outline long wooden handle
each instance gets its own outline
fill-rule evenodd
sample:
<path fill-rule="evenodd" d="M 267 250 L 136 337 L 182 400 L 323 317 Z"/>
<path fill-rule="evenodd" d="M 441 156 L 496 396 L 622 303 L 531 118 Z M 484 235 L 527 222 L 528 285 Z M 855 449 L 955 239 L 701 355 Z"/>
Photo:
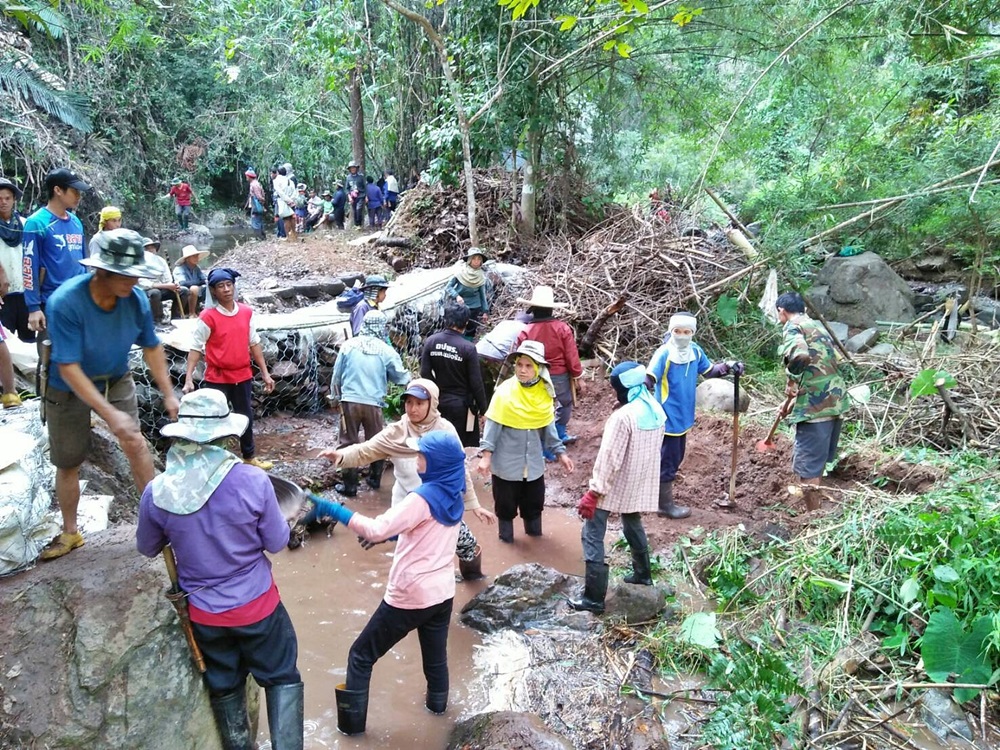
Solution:
<path fill-rule="evenodd" d="M 729 498 L 731 502 L 735 502 L 735 495 L 736 473 L 738 460 L 739 416 L 739 374 L 737 371 L 734 375 L 734 393 L 733 416 L 733 439 L 731 463 L 731 472 L 729 488 Z"/>
<path fill-rule="evenodd" d="M 787 409 L 790 408 L 796 397 L 794 396 L 788 396 L 780 408 L 776 417 L 765 440 L 765 444 L 769 444 L 773 443 L 774 437 L 780 424 L 787 415 Z"/>
<path fill-rule="evenodd" d="M 162 549 L 162 554 L 171 584 L 170 588 L 167 593 L 167 597 L 174 607 L 196 668 L 202 675 L 206 670 L 206 665 L 200 649 L 195 639 L 188 611 L 188 606 L 186 595 L 179 586 L 175 557 L 172 548 L 169 544 Z"/>

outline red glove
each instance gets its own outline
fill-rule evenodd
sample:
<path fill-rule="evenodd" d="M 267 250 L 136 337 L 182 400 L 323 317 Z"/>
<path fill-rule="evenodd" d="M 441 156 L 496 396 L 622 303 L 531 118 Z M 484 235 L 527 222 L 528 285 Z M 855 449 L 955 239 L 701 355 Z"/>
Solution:
<path fill-rule="evenodd" d="M 592 519 L 597 508 L 599 496 L 593 490 L 588 490 L 579 500 L 576 508 L 579 516 L 585 520 Z"/>

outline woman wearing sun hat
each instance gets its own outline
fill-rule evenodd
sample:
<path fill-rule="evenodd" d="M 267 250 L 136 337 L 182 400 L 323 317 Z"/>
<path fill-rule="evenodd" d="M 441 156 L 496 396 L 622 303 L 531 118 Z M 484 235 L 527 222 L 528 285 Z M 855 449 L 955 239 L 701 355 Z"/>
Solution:
<path fill-rule="evenodd" d="M 271 481 L 263 470 L 243 462 L 228 449 L 232 439 L 247 430 L 247 417 L 231 412 L 224 393 L 203 388 L 182 397 L 177 422 L 162 426 L 160 434 L 174 441 L 167 454 L 164 472 L 155 478 L 142 493 L 136 537 L 138 552 L 153 558 L 169 543 L 175 552 L 179 585 L 186 593 L 194 637 L 206 662 L 204 678 L 224 749 L 254 747 L 246 705 L 246 677 L 250 673 L 265 690 L 271 743 L 276 748 L 303 748 L 303 684 L 297 666 L 297 637 L 280 597 L 266 552 L 276 553 L 288 544 L 289 527 L 279 508 Z"/>
<path fill-rule="evenodd" d="M 203 304 L 206 298 L 207 282 L 205 273 L 199 266 L 200 261 L 212 254 L 208 251 L 202 251 L 193 245 L 187 245 L 182 250 L 181 256 L 175 264 L 174 277 L 175 282 L 181 287 L 177 300 L 177 309 L 172 311 L 172 319 L 183 317 L 196 318 L 199 304 Z"/>
<path fill-rule="evenodd" d="M 492 486 L 500 540 L 510 544 L 513 540 L 513 520 L 519 513 L 523 520 L 525 533 L 530 536 L 542 536 L 542 515 L 545 493 L 543 448 L 552 451 L 567 471 L 572 473 L 574 466 L 556 432 L 554 417 L 554 390 L 549 376 L 544 347 L 537 341 L 525 341 L 508 358 L 513 360 L 515 375 L 497 386 L 486 414 L 478 470 L 484 478 L 492 476 Z"/>

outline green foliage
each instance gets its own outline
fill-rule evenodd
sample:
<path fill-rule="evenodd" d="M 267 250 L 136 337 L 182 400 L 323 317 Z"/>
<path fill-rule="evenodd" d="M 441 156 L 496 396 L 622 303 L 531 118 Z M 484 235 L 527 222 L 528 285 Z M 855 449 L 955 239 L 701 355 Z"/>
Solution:
<path fill-rule="evenodd" d="M 727 327 L 733 326 L 737 320 L 737 315 L 739 304 L 739 298 L 725 294 L 719 296 L 716 302 L 715 312 L 722 324 Z"/>
<path fill-rule="evenodd" d="M 914 398 L 925 396 L 933 395 L 937 393 L 937 383 L 941 380 L 944 388 L 954 388 L 957 384 L 955 378 L 943 370 L 924 369 L 915 376 L 910 387 L 910 395 Z"/>
<path fill-rule="evenodd" d="M 21 99 L 29 101 L 43 111 L 65 124 L 83 133 L 91 131 L 89 103 L 80 96 L 55 87 L 33 61 L 22 58 L 16 61 L 0 59 L 0 88 Z"/>
<path fill-rule="evenodd" d="M 718 649 L 721 636 L 716 626 L 716 613 L 698 612 L 687 616 L 681 625 L 679 637 L 682 642 L 690 645 L 707 649 Z"/>
<path fill-rule="evenodd" d="M 952 674 L 956 675 L 958 683 L 973 684 L 987 684 L 991 679 L 992 671 L 985 654 L 986 646 L 993 629 L 992 618 L 987 616 L 977 617 L 972 624 L 971 632 L 967 633 L 950 608 L 940 606 L 932 613 L 921 639 L 921 651 L 925 669 L 930 679 L 936 682 L 947 682 Z M 955 701 L 963 703 L 976 697 L 980 691 L 967 688 L 955 689 Z"/>

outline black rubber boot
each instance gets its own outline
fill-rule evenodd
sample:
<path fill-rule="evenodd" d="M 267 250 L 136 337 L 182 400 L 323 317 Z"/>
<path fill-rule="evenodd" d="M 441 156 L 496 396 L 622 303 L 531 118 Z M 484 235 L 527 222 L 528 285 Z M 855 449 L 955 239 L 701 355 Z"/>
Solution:
<path fill-rule="evenodd" d="M 255 744 L 251 735 L 251 729 L 246 704 L 246 696 L 245 689 L 239 689 L 232 692 L 210 697 L 210 703 L 217 725 L 223 750 L 254 750 Z"/>
<path fill-rule="evenodd" d="M 445 713 L 447 708 L 447 702 L 449 693 L 447 691 L 441 692 L 432 692 L 428 691 L 426 695 L 425 705 L 429 712 L 437 715 L 441 715 Z"/>
<path fill-rule="evenodd" d="M 334 489 L 341 495 L 347 497 L 356 497 L 359 485 L 359 475 L 357 469 L 343 469 L 341 472 L 342 482 L 335 484 Z"/>
<path fill-rule="evenodd" d="M 509 543 L 513 543 L 514 538 L 513 525 L 513 519 L 498 519 L 498 534 L 500 542 Z"/>
<path fill-rule="evenodd" d="M 265 688 L 267 714 L 272 750 L 303 750 L 304 738 L 304 684 L 300 683 L 276 685 Z"/>
<path fill-rule="evenodd" d="M 372 463 L 369 469 L 369 474 L 366 481 L 369 487 L 374 490 L 380 489 L 382 476 L 385 466 L 385 460 L 380 460 Z"/>
<path fill-rule="evenodd" d="M 678 506 L 673 503 L 672 482 L 661 482 L 659 486 L 659 504 L 658 515 L 672 519 L 682 519 L 688 517 L 691 513 L 690 508 L 683 506 Z"/>
<path fill-rule="evenodd" d="M 569 605 L 574 609 L 580 611 L 587 611 L 597 614 L 602 614 L 605 609 L 605 600 L 608 586 L 609 566 L 603 563 L 597 563 L 586 561 L 585 579 L 583 595 L 580 600 L 570 600 Z"/>
<path fill-rule="evenodd" d="M 481 546 L 477 545 L 475 549 L 475 555 L 472 561 L 466 561 L 459 559 L 459 569 L 463 579 L 468 581 L 479 580 L 484 578 L 482 571 L 482 551 Z"/>
<path fill-rule="evenodd" d="M 349 736 L 365 733 L 366 724 L 369 694 L 367 690 L 346 690 L 346 684 L 342 683 L 335 688 L 337 711 L 337 728 L 342 733 Z"/>
<path fill-rule="evenodd" d="M 538 517 L 531 519 L 524 519 L 524 528 L 526 535 L 534 537 L 542 537 L 542 518 L 540 514 Z"/>
<path fill-rule="evenodd" d="M 646 548 L 641 550 L 632 549 L 632 558 L 633 570 L 632 574 L 624 577 L 623 580 L 625 583 L 651 586 L 653 583 L 651 575 L 651 567 L 649 549 Z"/>

